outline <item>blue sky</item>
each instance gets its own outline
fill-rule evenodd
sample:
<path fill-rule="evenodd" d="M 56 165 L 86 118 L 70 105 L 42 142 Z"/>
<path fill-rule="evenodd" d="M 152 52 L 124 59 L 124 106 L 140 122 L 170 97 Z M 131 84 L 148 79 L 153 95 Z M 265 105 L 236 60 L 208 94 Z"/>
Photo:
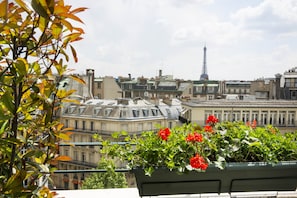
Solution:
<path fill-rule="evenodd" d="M 134 77 L 153 77 L 158 74 L 158 70 L 162 69 L 164 75 L 172 75 L 176 78 L 188 80 L 198 80 L 202 70 L 204 44 L 207 48 L 207 64 L 209 79 L 214 80 L 252 80 L 263 77 L 268 78 L 297 66 L 296 46 L 297 34 L 297 0 L 107 0 L 91 0 L 85 1 L 65 0 L 66 3 L 71 4 L 75 7 L 88 7 L 89 9 L 79 15 L 85 23 L 82 27 L 85 31 L 84 40 L 78 42 L 75 46 L 79 55 L 79 64 L 70 63 L 69 67 L 74 68 L 76 73 L 84 73 L 87 68 L 95 69 L 95 76 L 126 76 L 130 73 Z"/>

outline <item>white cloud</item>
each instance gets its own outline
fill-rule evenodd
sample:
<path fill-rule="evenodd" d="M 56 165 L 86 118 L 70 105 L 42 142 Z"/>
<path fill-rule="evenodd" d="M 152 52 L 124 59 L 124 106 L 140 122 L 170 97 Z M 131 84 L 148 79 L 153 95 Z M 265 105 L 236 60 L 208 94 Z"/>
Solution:
<path fill-rule="evenodd" d="M 297 0 L 285 0 L 287 1 L 279 0 L 265 0 L 258 5 L 253 7 L 250 6 L 239 10 L 231 16 L 233 20 L 237 22 L 240 26 L 248 31 L 252 29 L 256 29 L 262 31 L 272 34 L 279 34 L 290 31 L 297 31 Z"/>
<path fill-rule="evenodd" d="M 147 77 L 155 76 L 159 69 L 164 69 L 163 74 L 173 74 L 175 78 L 198 79 L 201 73 L 203 59 L 203 48 L 206 43 L 208 49 L 207 60 L 210 79 L 253 79 L 260 76 L 272 76 L 276 73 L 281 73 L 296 64 L 295 51 L 297 32 L 297 0 L 255 0 L 243 1 L 221 0 L 117 0 L 99 1 L 95 0 L 83 1 L 66 0 L 76 7 L 85 6 L 91 8 L 79 16 L 85 21 L 84 29 L 86 33 L 85 38 L 76 45 L 79 57 L 79 63 L 71 66 L 83 71 L 88 67 L 96 69 L 96 75 L 101 76 L 107 75 L 118 76 L 130 73 L 134 76 L 143 75 Z"/>

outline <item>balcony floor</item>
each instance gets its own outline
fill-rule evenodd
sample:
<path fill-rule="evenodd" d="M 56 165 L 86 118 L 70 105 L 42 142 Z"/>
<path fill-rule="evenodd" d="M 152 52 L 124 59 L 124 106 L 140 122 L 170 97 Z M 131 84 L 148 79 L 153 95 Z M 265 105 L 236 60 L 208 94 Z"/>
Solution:
<path fill-rule="evenodd" d="M 83 197 L 88 198 L 99 197 L 106 198 L 104 197 L 110 198 L 123 197 L 123 198 L 127 197 L 132 198 L 137 198 L 141 197 L 139 196 L 137 188 L 123 188 L 119 189 L 106 189 L 84 190 L 59 190 L 55 191 L 59 194 L 54 198 L 79 198 Z M 232 198 L 287 198 L 297 198 L 297 191 L 284 191 L 282 192 L 271 191 L 267 192 L 263 192 L 233 193 L 231 195 L 226 193 L 223 193 L 219 195 L 217 194 L 197 194 L 187 195 L 157 196 L 153 196 L 151 197 L 160 198 Z"/>

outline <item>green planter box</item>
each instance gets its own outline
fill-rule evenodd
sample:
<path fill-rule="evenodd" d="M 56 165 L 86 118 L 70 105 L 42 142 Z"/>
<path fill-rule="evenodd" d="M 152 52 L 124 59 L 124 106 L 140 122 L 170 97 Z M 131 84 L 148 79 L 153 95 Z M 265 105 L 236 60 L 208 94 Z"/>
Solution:
<path fill-rule="evenodd" d="M 265 163 L 255 163 L 251 162 L 245 163 L 229 163 L 223 171 L 213 166 L 208 167 L 207 172 L 200 172 L 192 171 L 188 173 L 181 174 L 164 168 L 157 168 L 151 177 L 145 175 L 143 169 L 133 169 L 132 171 L 135 175 L 140 197 L 141 196 L 172 195 L 175 194 L 189 194 L 212 193 L 250 192 L 257 191 L 292 191 L 296 190 L 297 184 L 297 161 L 292 161 L 288 162 L 281 162 L 273 165 Z"/>

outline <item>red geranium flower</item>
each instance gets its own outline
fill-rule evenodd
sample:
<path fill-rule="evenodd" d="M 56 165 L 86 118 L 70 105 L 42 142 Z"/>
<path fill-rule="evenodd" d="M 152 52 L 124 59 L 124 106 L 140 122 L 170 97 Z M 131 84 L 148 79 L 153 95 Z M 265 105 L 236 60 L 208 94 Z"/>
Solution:
<path fill-rule="evenodd" d="M 214 115 L 209 115 L 206 121 L 206 125 L 207 124 L 213 125 L 219 121 Z"/>
<path fill-rule="evenodd" d="M 213 130 L 212 126 L 207 125 L 204 127 L 204 131 L 212 133 L 213 131 Z"/>
<path fill-rule="evenodd" d="M 166 141 L 168 138 L 170 134 L 171 133 L 169 128 L 164 128 L 166 129 L 160 129 L 158 133 L 158 135 L 161 139 Z"/>
<path fill-rule="evenodd" d="M 203 136 L 201 134 L 194 132 L 194 134 L 188 134 L 187 138 L 186 136 L 186 141 L 191 142 L 202 142 L 203 140 Z"/>
<path fill-rule="evenodd" d="M 208 165 L 205 161 L 203 157 L 197 154 L 195 156 L 190 159 L 190 164 L 193 168 L 197 169 L 206 170 L 208 166 Z"/>

